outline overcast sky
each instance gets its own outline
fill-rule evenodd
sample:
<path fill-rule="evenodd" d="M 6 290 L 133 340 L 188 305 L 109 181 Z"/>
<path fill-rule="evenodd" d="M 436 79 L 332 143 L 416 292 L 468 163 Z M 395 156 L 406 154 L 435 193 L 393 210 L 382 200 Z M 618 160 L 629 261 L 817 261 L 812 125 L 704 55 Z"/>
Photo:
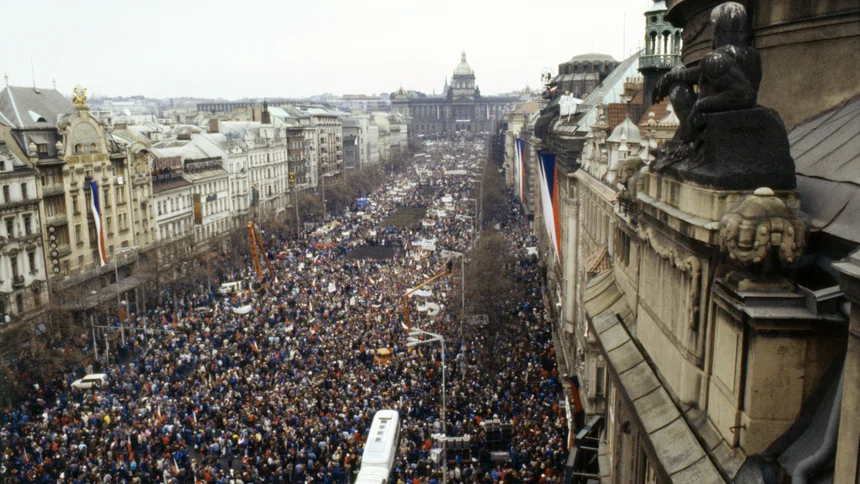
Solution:
<path fill-rule="evenodd" d="M 338 94 L 391 92 L 402 86 L 429 93 L 440 91 L 446 76 L 450 76 L 464 48 L 483 94 L 493 94 L 538 85 L 541 72 L 575 55 L 590 52 L 608 53 L 619 60 L 635 51 L 644 36 L 644 11 L 652 4 L 651 0 L 545 0 L 541 1 L 483 0 L 282 0 L 278 1 L 164 0 L 133 2 L 122 0 L 68 0 L 10 1 L 4 2 L 4 42 L 0 43 L 0 69 L 9 74 L 10 85 L 32 85 L 31 57 L 37 86 L 50 87 L 54 77 L 60 91 L 68 94 L 77 83 L 89 88 L 89 94 L 239 98 L 244 97 L 301 97 L 328 92 Z"/>

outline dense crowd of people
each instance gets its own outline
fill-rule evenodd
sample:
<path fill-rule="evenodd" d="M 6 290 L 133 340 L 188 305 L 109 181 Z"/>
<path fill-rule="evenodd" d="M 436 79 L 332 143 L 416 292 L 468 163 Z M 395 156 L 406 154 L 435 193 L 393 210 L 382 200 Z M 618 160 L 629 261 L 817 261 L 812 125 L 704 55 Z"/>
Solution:
<path fill-rule="evenodd" d="M 69 386 L 79 374 L 37 389 L 24 402 L 3 411 L 0 432 L 0 483 L 240 482 L 349 483 L 359 471 L 366 434 L 377 409 L 397 409 L 402 417 L 400 451 L 389 482 L 411 484 L 441 482 L 439 466 L 431 461 L 434 434 L 441 433 L 441 345 L 406 346 L 399 301 L 403 294 L 442 269 L 446 262 L 440 251 L 468 251 L 472 238 L 474 206 L 461 200 L 473 194 L 471 181 L 459 175 L 445 176 L 445 170 L 469 168 L 482 156 L 480 142 L 455 144 L 438 140 L 408 170 L 371 195 L 368 206 L 336 217 L 322 228 L 297 240 L 266 235 L 275 273 L 267 275 L 269 290 L 228 297 L 199 290 L 165 295 L 163 303 L 145 316 L 152 331 L 131 336 L 126 354 L 107 363 L 108 384 L 101 389 L 79 390 Z M 511 199 L 510 219 L 499 225 L 519 263 L 514 271 L 524 297 L 510 303 L 506 314 L 516 331 L 498 350 L 508 356 L 501 373 L 486 373 L 476 352 L 490 327 L 460 332 L 460 301 L 456 280 L 444 277 L 411 300 L 414 326 L 447 335 L 447 435 L 472 437 L 470 449 L 450 453 L 449 482 L 559 482 L 566 457 L 567 426 L 560 396 L 549 324 L 544 315 L 538 272 L 525 248 L 534 244 Z M 513 438 L 505 460 L 490 459 L 482 421 L 513 422 Z M 426 218 L 397 227 L 385 222 L 399 207 L 428 207 Z M 251 263 L 231 270 L 235 278 L 254 278 Z M 392 350 L 390 361 L 374 361 L 379 347 Z M 359 247 L 374 247 L 367 258 L 355 257 Z"/>

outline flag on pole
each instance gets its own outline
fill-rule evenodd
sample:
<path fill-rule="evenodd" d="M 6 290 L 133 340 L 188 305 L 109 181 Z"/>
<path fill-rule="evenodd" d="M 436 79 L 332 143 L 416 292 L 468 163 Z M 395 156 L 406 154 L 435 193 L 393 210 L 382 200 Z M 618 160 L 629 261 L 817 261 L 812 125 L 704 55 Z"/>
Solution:
<path fill-rule="evenodd" d="M 102 228 L 100 203 L 99 196 L 99 188 L 97 182 L 94 180 L 90 179 L 89 184 L 91 191 L 91 209 L 96 230 L 97 243 L 101 266 L 107 265 L 103 232 Z"/>

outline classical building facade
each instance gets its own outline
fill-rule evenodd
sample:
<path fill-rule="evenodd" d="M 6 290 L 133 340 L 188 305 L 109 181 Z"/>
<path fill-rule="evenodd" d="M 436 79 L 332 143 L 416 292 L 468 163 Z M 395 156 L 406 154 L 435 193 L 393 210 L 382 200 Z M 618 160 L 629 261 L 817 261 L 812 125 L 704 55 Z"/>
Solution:
<path fill-rule="evenodd" d="M 41 201 L 37 194 L 36 171 L 18 158 L 4 142 L 0 140 L 0 183 L 2 190 L 0 201 L 0 216 L 3 222 L 0 231 L 2 235 L 0 250 L 0 332 L 25 325 L 31 333 L 37 331 L 36 325 L 48 302 L 44 253 L 39 206 Z"/>
<path fill-rule="evenodd" d="M 844 84 L 845 77 L 856 77 L 857 62 L 837 62 L 825 80 L 794 64 L 790 52 L 807 51 L 811 59 L 837 52 L 857 57 L 840 49 L 860 38 L 860 8 L 843 1 L 819 6 L 814 12 L 789 2 L 749 2 L 750 23 L 737 4 L 723 5 L 712 15 L 719 2 L 684 0 L 655 3 L 646 15 L 646 50 L 631 63 L 624 61 L 567 117 L 552 109 L 551 98 L 526 143 L 535 147 L 537 176 L 533 178 L 535 226 L 547 275 L 546 283 L 559 343 L 560 373 L 568 375 L 571 406 L 582 413 L 574 422 L 573 472 L 580 476 L 599 476 L 601 482 L 855 482 L 858 471 L 858 378 L 857 307 L 858 257 L 857 185 L 848 180 L 857 167 L 856 144 L 860 137 L 858 86 Z M 744 38 L 761 47 L 763 79 L 757 101 L 775 109 L 724 107 L 704 114 L 707 122 L 699 126 L 664 102 L 648 107 L 650 64 L 641 62 L 645 55 L 672 55 L 678 44 L 675 30 L 649 30 L 664 18 L 681 29 L 685 66 L 711 61 L 712 34 L 745 50 Z M 682 140 L 708 139 L 688 152 L 656 150 L 674 135 Z M 796 84 L 823 82 L 801 102 L 793 102 Z M 705 176 L 689 160 L 694 156 L 713 157 Z M 747 161 L 731 169 L 723 168 L 738 161 L 723 150 L 727 145 Z M 637 62 L 644 81 L 636 79 Z M 766 75 L 790 71 L 792 76 Z"/>
<path fill-rule="evenodd" d="M 482 132 L 487 133 L 494 131 L 499 121 L 503 121 L 505 112 L 513 109 L 519 100 L 519 97 L 499 96 L 482 96 L 476 81 L 475 73 L 467 61 L 463 51 L 460 62 L 454 69 L 450 84 L 446 81 L 442 96 L 428 96 L 400 88 L 393 94 L 391 110 L 411 119 L 410 130 L 413 136 L 447 134 L 463 131 L 478 133 Z"/>
<path fill-rule="evenodd" d="M 7 87 L 1 97 L 0 110 L 5 118 L 14 117 L 10 133 L 16 143 L 13 150 L 30 161 L 38 173 L 38 192 L 42 199 L 40 211 L 42 237 L 46 242 L 47 275 L 56 303 L 72 309 L 88 309 L 123 295 L 137 286 L 137 280 L 131 276 L 138 257 L 138 249 L 153 241 L 155 228 L 151 212 L 151 187 L 139 174 L 148 172 L 148 156 L 138 148 L 117 141 L 105 124 L 90 114 L 84 89 L 78 89 L 73 103 L 53 89 Z M 93 204 L 93 190 L 97 190 L 97 204 Z M 116 272 L 121 280 L 117 286 Z"/>

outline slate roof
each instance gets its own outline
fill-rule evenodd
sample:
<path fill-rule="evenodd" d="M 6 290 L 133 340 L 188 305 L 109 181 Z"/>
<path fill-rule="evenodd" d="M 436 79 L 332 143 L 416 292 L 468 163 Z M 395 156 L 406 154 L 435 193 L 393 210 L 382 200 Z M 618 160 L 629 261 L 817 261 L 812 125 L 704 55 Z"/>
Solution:
<path fill-rule="evenodd" d="M 60 116 L 73 110 L 73 104 L 60 93 L 53 89 L 43 89 L 39 88 L 7 86 L 0 94 L 0 120 L 18 129 L 28 129 L 51 128 L 55 127 Z M 42 122 L 36 121 L 41 118 L 45 120 Z"/>
<path fill-rule="evenodd" d="M 579 61 L 588 61 L 611 62 L 617 62 L 611 55 L 599 53 L 587 53 L 574 56 L 569 60 L 567 62 L 569 63 Z"/>
<path fill-rule="evenodd" d="M 819 229 L 828 234 L 860 244 L 860 97 L 856 97 L 797 126 L 789 134 L 790 150 L 795 161 L 797 176 L 797 190 L 801 197 L 801 209 L 811 217 L 812 228 Z"/>

